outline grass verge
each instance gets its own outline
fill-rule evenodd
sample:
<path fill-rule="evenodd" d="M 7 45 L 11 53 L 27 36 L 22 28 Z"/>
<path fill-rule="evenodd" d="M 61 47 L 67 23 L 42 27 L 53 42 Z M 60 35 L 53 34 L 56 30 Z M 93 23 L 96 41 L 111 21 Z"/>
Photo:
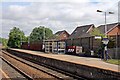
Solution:
<path fill-rule="evenodd" d="M 120 59 L 110 59 L 105 62 L 109 63 L 117 65 L 120 65 Z"/>

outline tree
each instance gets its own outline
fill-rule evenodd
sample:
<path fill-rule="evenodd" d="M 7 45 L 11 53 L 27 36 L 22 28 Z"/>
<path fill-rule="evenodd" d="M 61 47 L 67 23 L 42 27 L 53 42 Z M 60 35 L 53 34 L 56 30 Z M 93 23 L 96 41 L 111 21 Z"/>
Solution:
<path fill-rule="evenodd" d="M 44 30 L 45 32 L 45 39 L 47 39 L 53 35 L 53 33 L 51 29 L 47 28 L 43 27 L 45 26 L 42 26 L 34 28 L 32 32 L 31 33 L 29 39 L 30 37 L 29 41 L 30 39 L 30 42 L 39 41 L 44 39 Z"/>
<path fill-rule="evenodd" d="M 98 28 L 94 28 L 91 32 L 91 35 L 96 36 L 106 37 L 105 36 L 105 34 L 102 34 Z"/>
<path fill-rule="evenodd" d="M 14 28 L 10 30 L 8 42 L 7 46 L 8 44 L 9 47 L 16 48 L 20 48 L 21 44 L 21 41 L 22 43 L 25 39 L 26 38 L 23 31 L 22 32 L 19 28 L 15 27 Z"/>
<path fill-rule="evenodd" d="M 8 40 L 4 38 L 0 38 L 0 43 L 1 43 L 3 47 L 7 47 L 7 44 Z"/>

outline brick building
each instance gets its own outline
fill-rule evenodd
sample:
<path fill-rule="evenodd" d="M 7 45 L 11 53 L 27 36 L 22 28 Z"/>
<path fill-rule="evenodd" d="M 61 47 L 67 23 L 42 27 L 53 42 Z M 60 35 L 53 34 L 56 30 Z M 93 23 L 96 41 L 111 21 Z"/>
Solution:
<path fill-rule="evenodd" d="M 109 38 L 109 36 L 111 36 L 120 35 L 120 25 L 117 23 L 111 23 L 113 24 L 108 24 L 106 25 L 107 27 L 107 32 L 106 32 Z M 98 29 L 99 29 L 101 33 L 105 34 L 105 25 L 100 25 L 99 27 L 98 25 Z"/>
<path fill-rule="evenodd" d="M 91 36 L 91 31 L 95 28 L 94 24 L 92 24 L 88 25 L 78 26 L 72 33 L 68 38 L 67 41 L 67 46 L 78 46 L 82 47 L 82 52 L 85 53 L 83 52 L 88 53 L 90 53 L 91 50 L 96 50 L 96 48 L 98 48 L 101 43 L 101 40 L 96 40 L 94 36 L 92 34 Z"/>
<path fill-rule="evenodd" d="M 48 53 L 50 52 L 55 53 L 65 53 L 66 47 L 66 45 L 65 40 L 69 37 L 69 33 L 67 31 L 63 30 L 64 31 L 59 31 L 54 34 L 54 36 L 47 40 L 45 40 L 45 52 L 49 52 Z"/>
<path fill-rule="evenodd" d="M 56 35 L 55 39 L 56 38 L 59 40 L 65 40 L 66 39 L 70 36 L 69 33 L 65 30 L 61 31 L 59 31 L 55 33 L 55 37 Z"/>
<path fill-rule="evenodd" d="M 108 45 L 108 51 L 109 55 L 113 58 L 119 58 L 120 60 L 120 24 L 118 23 L 114 23 L 110 24 L 107 24 L 107 32 L 106 32 L 108 37 L 110 41 Z M 105 25 L 101 25 L 97 28 L 99 29 L 101 33 L 105 34 Z"/>
<path fill-rule="evenodd" d="M 114 45 L 115 47 L 118 43 L 118 47 L 120 47 L 119 44 L 120 46 L 120 24 L 118 23 L 113 23 L 111 24 L 107 24 L 107 32 L 106 33 L 109 39 L 114 41 Z M 105 25 L 101 25 L 97 27 L 99 28 L 97 29 L 99 29 L 101 33 L 105 34 Z M 117 43 L 117 44 L 116 45 L 116 43 Z"/>

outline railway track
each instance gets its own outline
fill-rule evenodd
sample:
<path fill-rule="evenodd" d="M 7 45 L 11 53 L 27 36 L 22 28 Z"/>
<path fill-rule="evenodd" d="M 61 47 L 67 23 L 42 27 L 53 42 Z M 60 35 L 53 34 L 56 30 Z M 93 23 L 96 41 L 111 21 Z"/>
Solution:
<path fill-rule="evenodd" d="M 32 80 L 32 78 L 24 72 L 19 69 L 8 61 L 4 58 L 0 56 L 0 57 L 2 60 L 2 67 L 3 65 L 2 70 L 3 71 L 9 76 L 2 78 L 2 80 L 7 80 L 5 79 L 10 80 L 17 79 L 21 80 L 19 79 L 28 80 Z"/>
<path fill-rule="evenodd" d="M 18 67 L 16 64 L 13 63 L 17 63 L 12 60 L 20 61 L 19 62 L 33 68 L 38 71 L 42 73 L 43 74 L 45 75 L 43 76 L 47 75 L 48 76 L 49 74 L 49 77 L 47 77 L 55 80 L 59 80 L 57 79 L 62 80 L 72 80 L 77 79 L 72 76 L 64 74 L 58 71 L 56 71 L 52 69 L 50 69 L 48 68 L 34 63 L 21 58 L 15 56 L 8 53 L 9 52 L 1 51 L 4 53 L 2 55 L 3 57 L 8 59 L 9 57 L 9 61 Z M 33 75 L 29 74 L 23 69 L 24 72 L 26 72 L 26 74 L 30 76 L 31 79 L 39 79 L 37 78 L 42 79 L 41 76 L 39 76 L 35 74 Z M 80 80 L 86 80 L 84 79 L 80 78 L 82 79 Z M 19 67 L 20 69 L 20 66 Z M 44 78 L 45 80 L 45 77 Z"/>

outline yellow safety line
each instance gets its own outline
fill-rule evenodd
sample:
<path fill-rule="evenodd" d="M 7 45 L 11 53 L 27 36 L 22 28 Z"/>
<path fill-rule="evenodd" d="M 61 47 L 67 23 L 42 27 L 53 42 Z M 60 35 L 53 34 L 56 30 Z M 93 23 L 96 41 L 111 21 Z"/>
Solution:
<path fill-rule="evenodd" d="M 2 72 L 5 77 L 5 78 L 9 78 L 10 79 L 10 77 L 8 77 L 6 73 L 1 69 L 0 70 Z"/>

